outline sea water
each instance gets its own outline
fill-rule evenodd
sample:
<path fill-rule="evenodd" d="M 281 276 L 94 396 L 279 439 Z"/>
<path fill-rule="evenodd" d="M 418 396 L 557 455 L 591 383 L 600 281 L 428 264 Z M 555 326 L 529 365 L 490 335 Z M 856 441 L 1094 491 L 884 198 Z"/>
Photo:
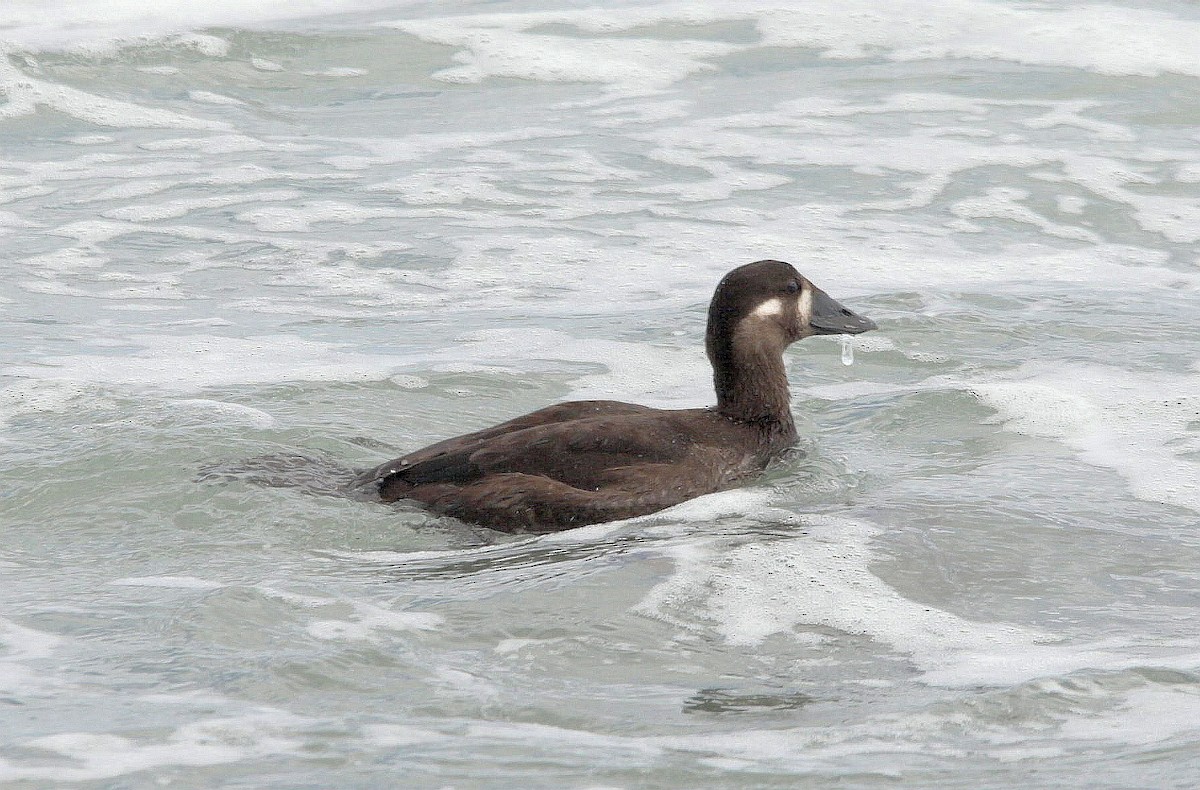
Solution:
<path fill-rule="evenodd" d="M 800 787 L 1193 787 L 1200 764 L 1200 13 L 1187 2 L 569 2 L 9 2 L 0 11 L 0 785 L 31 787 L 795 788 Z M 702 340 L 706 300 L 727 269 L 762 257 L 789 260 L 831 295 L 880 324 L 842 353 L 837 338 L 806 339 L 787 354 L 802 451 L 753 484 L 636 520 L 539 537 L 507 536 L 398 506 L 196 479 L 203 466 L 274 452 L 302 453 L 361 468 L 562 399 L 602 397 L 676 408 L 713 402 Z"/>

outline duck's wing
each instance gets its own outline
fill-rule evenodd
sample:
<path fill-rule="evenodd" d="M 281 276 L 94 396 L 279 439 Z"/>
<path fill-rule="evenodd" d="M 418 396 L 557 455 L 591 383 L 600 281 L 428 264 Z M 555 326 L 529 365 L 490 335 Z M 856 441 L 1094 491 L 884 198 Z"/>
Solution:
<path fill-rule="evenodd" d="M 663 465 L 679 462 L 688 455 L 691 443 L 661 412 L 644 414 L 603 416 L 541 426 L 498 437 L 470 455 L 469 463 L 487 474 L 514 473 L 543 476 L 585 490 L 595 490 L 613 481 L 613 471 L 651 464 Z"/>
<path fill-rule="evenodd" d="M 381 494 L 386 498 L 399 498 L 414 487 L 433 484 L 465 485 L 493 475 L 520 474 L 551 479 L 584 491 L 595 491 L 612 484 L 625 473 L 637 467 L 670 465 L 683 460 L 692 448 L 690 440 L 659 412 L 588 417 L 533 426 L 475 440 L 468 446 L 393 468 L 379 478 Z"/>
<path fill-rule="evenodd" d="M 587 418 L 647 413 L 655 411 L 649 407 L 614 401 L 575 401 L 550 406 L 483 430 L 444 440 L 383 464 L 360 475 L 353 485 L 362 486 L 399 474 L 416 484 L 420 482 L 461 482 L 471 478 L 471 473 L 463 466 L 470 456 L 501 437 L 533 428 L 564 423 Z"/>

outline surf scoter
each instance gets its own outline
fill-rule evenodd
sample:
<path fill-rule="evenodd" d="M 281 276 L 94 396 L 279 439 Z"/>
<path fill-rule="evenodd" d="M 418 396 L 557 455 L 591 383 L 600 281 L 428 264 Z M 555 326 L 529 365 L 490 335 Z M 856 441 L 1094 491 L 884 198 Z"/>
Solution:
<path fill-rule="evenodd" d="M 548 532 L 651 513 L 702 495 L 734 487 L 758 472 L 797 440 L 782 353 L 790 343 L 816 334 L 857 334 L 876 328 L 874 322 L 843 307 L 783 261 L 763 260 L 734 269 L 719 282 L 707 312 L 706 351 L 713 368 L 717 405 L 711 408 L 667 410 L 614 401 L 577 401 L 553 405 L 484 430 L 442 441 L 381 465 L 359 477 L 354 487 L 374 489 L 382 501 L 413 500 L 436 512 L 508 532 Z"/>

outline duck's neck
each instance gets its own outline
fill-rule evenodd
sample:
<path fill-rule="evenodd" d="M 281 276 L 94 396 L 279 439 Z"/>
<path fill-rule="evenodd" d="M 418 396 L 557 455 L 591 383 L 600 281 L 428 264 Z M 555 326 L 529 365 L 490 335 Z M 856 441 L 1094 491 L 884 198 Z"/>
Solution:
<path fill-rule="evenodd" d="M 717 412 L 736 421 L 756 424 L 775 432 L 793 436 L 795 431 L 790 405 L 790 394 L 782 355 L 778 349 L 767 348 L 729 350 L 732 353 L 711 355 L 714 369 L 714 382 L 717 398 Z"/>

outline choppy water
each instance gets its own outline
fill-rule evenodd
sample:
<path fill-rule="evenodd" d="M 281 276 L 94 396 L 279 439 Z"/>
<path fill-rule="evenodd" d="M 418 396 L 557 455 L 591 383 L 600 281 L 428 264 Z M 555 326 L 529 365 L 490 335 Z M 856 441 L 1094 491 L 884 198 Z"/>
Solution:
<path fill-rule="evenodd" d="M 1193 787 L 1200 773 L 1200 303 L 1200 14 L 1193 3 L 836 2 L 784 3 L 421 3 L 379 2 L 154 4 L 158 7 L 10 1 L 0 17 L 0 782 L 18 786 L 678 788 L 813 787 Z M 276 451 L 322 452 L 359 466 L 565 398 L 603 396 L 674 407 L 710 402 L 702 313 L 716 280 L 731 266 L 767 256 L 790 260 L 832 295 L 879 322 L 844 367 L 837 341 L 807 340 L 790 354 L 794 402 L 807 452 L 754 485 L 638 520 L 532 539 L 498 535 L 414 510 L 194 479 L 202 464 Z"/>

